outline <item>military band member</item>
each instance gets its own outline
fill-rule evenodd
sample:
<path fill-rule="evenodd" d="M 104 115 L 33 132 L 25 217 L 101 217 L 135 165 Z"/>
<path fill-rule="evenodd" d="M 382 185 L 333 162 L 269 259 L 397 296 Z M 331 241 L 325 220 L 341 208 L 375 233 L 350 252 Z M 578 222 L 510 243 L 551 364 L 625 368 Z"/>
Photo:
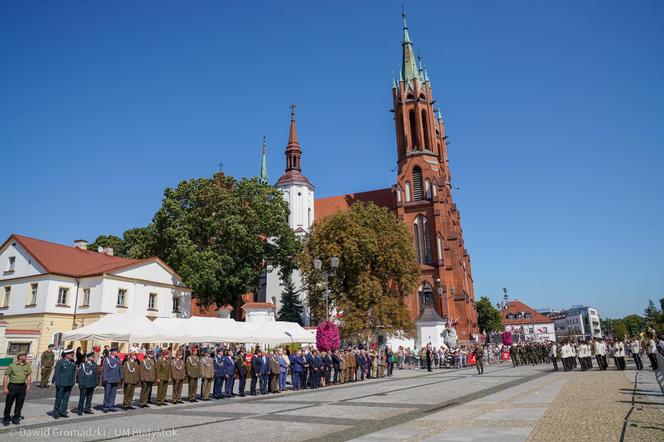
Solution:
<path fill-rule="evenodd" d="M 156 363 L 156 373 L 157 395 L 156 406 L 162 406 L 167 405 L 166 396 L 169 383 L 172 377 L 170 358 L 170 352 L 167 350 L 163 350 L 160 355 Z"/>
<path fill-rule="evenodd" d="M 614 346 L 614 356 L 616 364 L 616 368 L 619 370 L 625 370 L 625 355 L 624 344 L 622 339 L 618 339 Z"/>
<path fill-rule="evenodd" d="M 140 370 L 136 352 L 131 350 L 127 358 L 122 366 L 122 373 L 124 382 L 123 401 L 123 410 L 135 409 L 132 404 L 136 386 L 139 382 L 139 372 Z"/>
<path fill-rule="evenodd" d="M 53 411 L 51 414 L 55 419 L 62 417 L 68 417 L 68 403 L 71 391 L 76 381 L 76 364 L 74 360 L 74 349 L 68 349 L 63 352 L 64 357 L 55 364 L 53 382 L 56 387 L 56 393 Z"/>
<path fill-rule="evenodd" d="M 234 362 L 235 370 L 239 380 L 238 391 L 238 397 L 245 397 L 246 380 L 248 372 L 249 367 L 243 350 L 240 350 L 237 355 Z"/>
<path fill-rule="evenodd" d="M 5 396 L 5 404 L 3 420 L 3 425 L 7 426 L 11 422 L 16 425 L 20 424 L 21 414 L 23 405 L 26 395 L 30 389 L 32 380 L 31 377 L 32 372 L 30 364 L 27 363 L 27 353 L 22 352 L 17 355 L 17 361 L 10 365 L 5 369 L 3 379 L 3 393 Z M 15 403 L 14 414 L 15 415 L 11 416 L 11 409 Z"/>
<path fill-rule="evenodd" d="M 652 370 L 658 370 L 658 361 L 656 356 L 657 350 L 657 345 L 654 338 L 654 331 L 650 332 L 650 336 L 645 347 L 646 352 L 650 362 Z"/>
<path fill-rule="evenodd" d="M 95 361 L 95 352 L 90 352 L 86 354 L 86 360 L 79 365 L 78 375 L 80 395 L 77 410 L 77 415 L 88 414 L 94 414 L 91 408 L 91 404 L 95 388 L 98 384 L 98 380 L 97 365 Z"/>
<path fill-rule="evenodd" d="M 50 378 L 55 362 L 54 363 L 55 355 L 53 351 L 54 345 L 49 343 L 47 350 L 42 353 L 40 361 L 41 369 L 41 378 L 39 388 L 48 388 Z"/>
<path fill-rule="evenodd" d="M 636 368 L 638 370 L 642 370 L 643 368 L 643 364 L 640 357 L 641 347 L 640 343 L 637 337 L 634 337 L 629 345 L 630 345 L 630 351 L 631 349 L 632 356 L 635 362 Z"/>
<path fill-rule="evenodd" d="M 171 372 L 173 380 L 172 401 L 173 404 L 184 403 L 181 399 L 181 394 L 183 385 L 187 379 L 185 367 L 185 363 L 182 358 L 183 353 L 182 349 L 178 349 L 175 354 L 175 358 L 172 358 L 171 368 Z"/>
<path fill-rule="evenodd" d="M 213 359 L 209 355 L 209 350 L 203 350 L 200 359 L 201 388 L 201 400 L 206 401 L 210 401 L 210 393 L 213 382 L 214 382 L 215 372 L 213 365 Z"/>
<path fill-rule="evenodd" d="M 156 378 L 156 371 L 155 362 L 153 358 L 153 350 L 148 350 L 140 365 L 139 376 L 141 385 L 140 398 L 140 407 L 143 408 L 149 407 L 149 401 L 151 394 L 152 388 Z"/>
<path fill-rule="evenodd" d="M 226 370 L 224 361 L 225 357 L 223 348 L 219 347 L 216 351 L 216 354 L 213 360 L 214 372 L 215 378 L 214 376 L 213 398 L 216 399 L 221 399 L 225 398 L 224 389 L 224 385 L 226 378 Z"/>
<path fill-rule="evenodd" d="M 198 355 L 198 347 L 193 347 L 190 355 L 186 358 L 185 362 L 186 372 L 188 380 L 188 398 L 189 402 L 197 402 L 196 396 L 198 385 L 198 380 L 201 376 L 200 369 L 200 359 Z"/>
<path fill-rule="evenodd" d="M 103 412 L 116 412 L 115 403 L 118 385 L 122 380 L 122 373 L 120 364 L 120 360 L 118 356 L 118 347 L 114 347 L 110 349 L 108 356 L 104 357 L 102 372 L 102 382 L 104 386 L 104 395 Z"/>

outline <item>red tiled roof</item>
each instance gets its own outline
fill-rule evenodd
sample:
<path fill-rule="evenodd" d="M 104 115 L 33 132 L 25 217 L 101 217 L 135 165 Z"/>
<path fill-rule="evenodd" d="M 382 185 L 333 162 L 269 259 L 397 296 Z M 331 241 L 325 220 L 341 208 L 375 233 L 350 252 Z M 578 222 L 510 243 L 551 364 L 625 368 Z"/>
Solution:
<path fill-rule="evenodd" d="M 5 335 L 37 335 L 41 334 L 41 330 L 21 329 L 6 329 L 5 331 Z"/>
<path fill-rule="evenodd" d="M 540 313 L 518 300 L 513 300 L 508 302 L 507 307 L 502 309 L 501 312 L 504 324 L 509 325 L 518 325 L 540 323 L 549 323 L 554 322 L 550 318 Z M 530 315 L 530 318 L 514 319 L 507 319 L 507 315 L 511 314 L 523 313 L 527 311 Z"/>
<path fill-rule="evenodd" d="M 390 188 L 376 190 L 316 199 L 314 203 L 314 215 L 316 219 L 324 218 L 346 209 L 356 202 L 372 202 L 378 206 L 387 208 L 391 210 L 395 209 L 392 193 Z"/>
<path fill-rule="evenodd" d="M 115 256 L 88 250 L 84 250 L 74 246 L 69 246 L 14 234 L 7 239 L 0 249 L 13 239 L 24 248 L 48 273 L 74 277 L 84 277 L 100 275 L 110 271 L 117 270 L 140 263 L 159 262 L 172 272 L 177 275 L 172 269 L 156 257 L 139 260 Z"/>

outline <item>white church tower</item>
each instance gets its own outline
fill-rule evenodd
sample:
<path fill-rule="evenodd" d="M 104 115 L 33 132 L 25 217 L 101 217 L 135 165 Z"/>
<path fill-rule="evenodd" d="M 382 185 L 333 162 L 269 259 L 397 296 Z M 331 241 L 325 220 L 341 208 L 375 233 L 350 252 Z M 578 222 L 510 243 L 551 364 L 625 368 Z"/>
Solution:
<path fill-rule="evenodd" d="M 295 105 L 291 105 L 291 117 L 289 138 L 285 153 L 286 157 L 286 166 L 285 173 L 280 177 L 275 186 L 282 192 L 284 198 L 288 203 L 290 213 L 288 223 L 298 236 L 302 236 L 309 232 L 314 220 L 314 187 L 308 179 L 302 174 L 301 163 L 302 150 L 298 142 L 295 120 Z M 278 268 L 268 265 L 263 300 L 274 304 L 278 315 L 281 306 L 281 296 L 283 289 L 279 275 Z M 306 295 L 303 291 L 300 272 L 296 270 L 291 277 L 296 289 L 300 291 L 300 297 L 305 308 L 304 322 L 307 326 L 310 321 L 306 300 Z"/>

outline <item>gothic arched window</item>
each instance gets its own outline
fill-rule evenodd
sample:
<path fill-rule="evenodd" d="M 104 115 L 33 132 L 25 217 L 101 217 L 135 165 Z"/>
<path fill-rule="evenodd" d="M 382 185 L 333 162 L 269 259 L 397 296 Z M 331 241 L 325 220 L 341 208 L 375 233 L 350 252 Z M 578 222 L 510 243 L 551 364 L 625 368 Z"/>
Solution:
<path fill-rule="evenodd" d="M 417 262 L 421 264 L 430 264 L 432 260 L 431 253 L 430 228 L 429 223 L 426 217 L 420 214 L 415 220 L 414 224 L 413 224 L 414 240 L 416 252 Z"/>
<path fill-rule="evenodd" d="M 407 181 L 405 185 L 405 194 L 406 202 L 408 202 L 412 201 L 411 186 L 410 182 Z"/>
<path fill-rule="evenodd" d="M 425 199 L 430 200 L 432 197 L 431 181 L 427 178 L 425 181 L 425 192 L 424 190 L 425 195 Z"/>
<path fill-rule="evenodd" d="M 429 138 L 428 115 L 426 111 L 427 110 L 422 110 L 421 115 L 422 117 L 423 135 L 424 140 L 423 145 L 426 150 L 430 150 L 429 139 Z"/>
<path fill-rule="evenodd" d="M 429 284 L 425 283 L 418 291 L 419 310 L 420 312 L 427 306 L 433 304 L 433 290 Z"/>
<path fill-rule="evenodd" d="M 415 201 L 424 200 L 424 192 L 422 174 L 421 168 L 419 166 L 415 166 L 412 171 L 413 187 L 413 196 Z"/>
<path fill-rule="evenodd" d="M 402 192 L 401 187 L 397 186 L 397 200 L 398 202 L 402 202 Z"/>
<path fill-rule="evenodd" d="M 411 146 L 413 150 L 417 149 L 419 144 L 417 126 L 416 114 L 412 109 L 409 113 L 409 121 L 411 141 Z"/>
<path fill-rule="evenodd" d="M 436 197 L 437 195 L 437 188 L 438 186 L 435 180 L 434 181 L 432 184 L 432 193 L 433 197 Z"/>
<path fill-rule="evenodd" d="M 440 235 L 437 235 L 437 250 L 438 260 L 442 262 L 443 261 L 444 261 L 443 249 L 443 245 L 442 238 Z"/>

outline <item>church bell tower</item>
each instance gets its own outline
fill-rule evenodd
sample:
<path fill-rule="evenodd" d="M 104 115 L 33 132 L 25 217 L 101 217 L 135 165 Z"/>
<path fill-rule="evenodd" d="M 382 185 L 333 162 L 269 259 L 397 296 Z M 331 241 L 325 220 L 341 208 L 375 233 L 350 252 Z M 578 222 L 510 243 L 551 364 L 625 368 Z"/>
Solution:
<path fill-rule="evenodd" d="M 392 95 L 396 137 L 398 175 L 396 184 L 392 188 L 397 209 L 397 216 L 407 224 L 413 236 L 417 258 L 422 272 L 422 280 L 417 292 L 408 298 L 408 306 L 414 319 L 419 318 L 426 307 L 432 307 L 451 326 L 456 327 L 460 340 L 469 339 L 471 333 L 477 332 L 477 320 L 474 305 L 474 289 L 469 256 L 463 242 L 460 215 L 453 201 L 444 122 L 439 109 L 437 115 L 434 108 L 435 103 L 427 70 L 415 57 L 405 14 L 403 13 L 402 63 L 398 80 L 393 80 Z"/>

